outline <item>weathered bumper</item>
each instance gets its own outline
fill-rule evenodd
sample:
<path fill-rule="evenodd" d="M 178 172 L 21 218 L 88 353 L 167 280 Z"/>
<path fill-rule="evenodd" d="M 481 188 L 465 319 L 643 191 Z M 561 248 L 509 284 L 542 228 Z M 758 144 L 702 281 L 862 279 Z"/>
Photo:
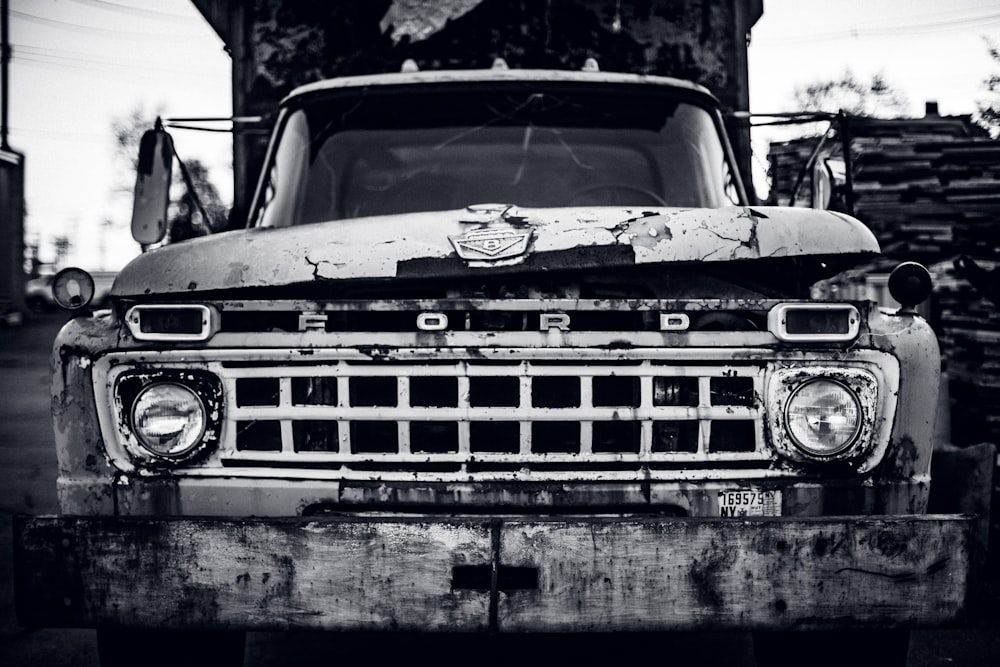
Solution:
<path fill-rule="evenodd" d="M 508 632 L 721 629 L 814 629 L 854 627 L 904 627 L 949 623 L 963 616 L 969 584 L 968 517 L 939 516 L 717 519 L 605 518 L 388 519 L 334 518 L 247 519 L 16 517 L 15 524 L 16 611 L 23 625 L 78 627 L 113 626 L 271 629 L 296 628 Z"/>

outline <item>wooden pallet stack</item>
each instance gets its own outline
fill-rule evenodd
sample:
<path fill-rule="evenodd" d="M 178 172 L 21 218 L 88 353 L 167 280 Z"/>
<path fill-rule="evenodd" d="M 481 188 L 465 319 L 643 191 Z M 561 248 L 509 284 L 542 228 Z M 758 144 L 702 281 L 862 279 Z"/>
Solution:
<path fill-rule="evenodd" d="M 935 327 L 938 332 L 943 358 L 943 368 L 948 374 L 951 405 L 952 439 L 956 444 L 973 444 L 977 442 L 989 441 L 1000 445 L 1000 307 L 985 298 L 957 273 L 951 261 L 929 266 L 935 278 L 934 302 L 935 306 Z M 984 268 L 991 269 L 1000 263 L 995 261 L 978 260 Z"/>
<path fill-rule="evenodd" d="M 953 254 L 995 255 L 1000 249 L 1000 164 L 1000 142 L 991 140 L 965 116 L 912 119 L 883 119 L 851 118 L 849 127 L 856 216 L 870 226 L 879 238 L 885 253 L 890 257 L 932 262 Z M 814 137 L 773 144 L 770 151 L 772 188 L 771 202 L 783 204 L 788 202 L 798 174 L 816 142 Z M 821 159 L 843 160 L 840 140 L 828 142 L 821 154 Z M 800 190 L 797 205 L 808 205 L 811 183 L 808 177 Z"/>
<path fill-rule="evenodd" d="M 936 283 L 931 312 L 941 344 L 944 370 L 949 374 L 952 409 L 952 436 L 957 445 L 991 440 L 1000 445 L 1000 305 L 987 300 L 955 272 L 953 259 L 966 254 L 988 269 L 1000 264 L 1000 141 L 991 140 L 986 133 L 971 123 L 969 116 L 941 117 L 931 113 L 919 119 L 849 119 L 855 215 L 875 232 L 886 255 L 897 261 L 916 260 L 930 267 Z M 816 139 L 801 139 L 771 145 L 772 203 L 787 204 L 799 171 L 814 147 Z M 840 140 L 828 142 L 820 159 L 843 160 Z M 811 185 L 807 177 L 797 204 L 808 205 Z"/>

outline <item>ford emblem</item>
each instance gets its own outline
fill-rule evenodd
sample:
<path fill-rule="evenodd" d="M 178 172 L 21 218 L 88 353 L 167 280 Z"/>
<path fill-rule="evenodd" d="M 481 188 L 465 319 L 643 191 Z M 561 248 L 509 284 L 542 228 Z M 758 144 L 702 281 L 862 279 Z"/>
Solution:
<path fill-rule="evenodd" d="M 472 231 L 462 235 L 448 237 L 459 256 L 466 260 L 483 260 L 490 261 L 517 257 L 526 253 L 533 231 L 508 228 L 499 229 L 493 228 Z"/>

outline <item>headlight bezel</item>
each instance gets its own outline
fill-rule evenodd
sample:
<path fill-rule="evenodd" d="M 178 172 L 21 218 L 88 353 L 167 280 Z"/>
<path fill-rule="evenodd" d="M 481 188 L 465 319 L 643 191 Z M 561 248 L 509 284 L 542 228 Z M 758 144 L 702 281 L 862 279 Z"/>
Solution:
<path fill-rule="evenodd" d="M 772 443 L 779 454 L 788 460 L 803 464 L 824 464 L 833 462 L 856 461 L 871 455 L 875 444 L 875 434 L 881 427 L 878 417 L 882 414 L 879 381 L 871 371 L 858 367 L 820 365 L 778 369 L 773 372 L 768 383 L 768 401 L 770 417 L 770 432 Z M 790 427 L 788 410 L 792 399 L 800 390 L 817 381 L 829 381 L 846 389 L 853 397 L 858 407 L 858 421 L 852 437 L 842 447 L 830 452 L 812 451 L 797 442 Z"/>
<path fill-rule="evenodd" d="M 120 431 L 126 451 L 135 462 L 150 466 L 176 466 L 199 458 L 219 443 L 223 420 L 224 402 L 221 382 L 215 374 L 197 369 L 174 369 L 165 368 L 152 370 L 130 370 L 117 377 L 114 393 Z M 135 409 L 140 398 L 153 388 L 168 385 L 177 385 L 192 393 L 200 403 L 204 419 L 204 425 L 194 443 L 182 451 L 169 453 L 159 452 L 143 443 L 135 421 Z"/>

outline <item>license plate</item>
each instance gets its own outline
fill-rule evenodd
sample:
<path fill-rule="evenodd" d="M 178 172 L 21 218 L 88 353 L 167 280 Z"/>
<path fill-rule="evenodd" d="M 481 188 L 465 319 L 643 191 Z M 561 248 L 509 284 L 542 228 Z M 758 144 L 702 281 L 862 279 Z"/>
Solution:
<path fill-rule="evenodd" d="M 730 490 L 721 490 L 718 495 L 719 515 L 723 517 L 758 516 L 781 516 L 781 490 L 741 489 L 732 489 Z"/>

